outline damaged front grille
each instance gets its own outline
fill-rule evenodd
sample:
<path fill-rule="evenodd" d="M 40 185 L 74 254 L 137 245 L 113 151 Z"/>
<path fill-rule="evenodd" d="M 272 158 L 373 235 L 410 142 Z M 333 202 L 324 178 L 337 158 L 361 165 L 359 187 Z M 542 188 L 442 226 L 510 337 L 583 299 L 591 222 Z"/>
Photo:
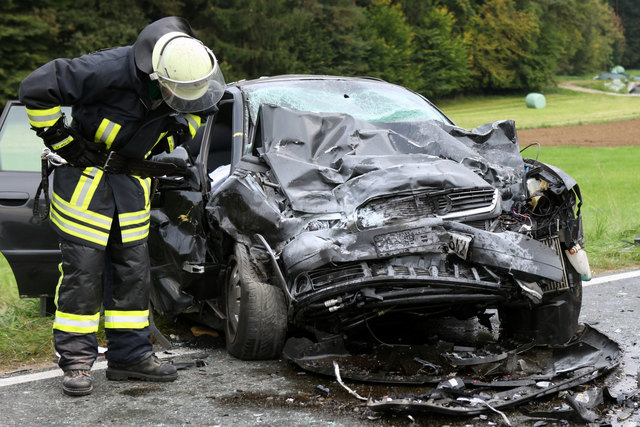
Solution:
<path fill-rule="evenodd" d="M 567 275 L 567 271 L 566 258 L 562 254 L 562 250 L 559 238 L 557 236 L 539 240 L 543 243 L 554 250 L 559 257 L 562 263 L 563 273 L 563 277 L 562 282 L 558 282 L 547 279 L 540 280 L 539 284 L 544 293 L 549 293 L 563 291 L 569 288 L 569 283 Z"/>
<path fill-rule="evenodd" d="M 500 280 L 494 273 L 484 267 L 477 267 L 455 263 L 448 269 L 443 264 L 424 267 L 401 265 L 384 262 L 364 261 L 355 263 L 350 263 L 319 269 L 301 274 L 296 279 L 292 294 L 297 295 L 318 291 L 328 287 L 338 287 L 349 284 L 360 285 L 364 283 L 396 281 L 406 283 L 412 281 L 428 281 L 435 284 L 441 282 L 445 284 L 459 281 L 461 285 L 470 281 L 479 287 L 494 289 L 500 287 Z"/>
<path fill-rule="evenodd" d="M 434 217 L 453 218 L 488 213 L 495 209 L 498 199 L 498 191 L 491 188 L 460 188 L 435 191 L 431 190 L 409 195 L 403 195 L 373 199 L 357 209 L 357 226 L 361 230 L 379 226 L 420 219 L 427 217 Z"/>
<path fill-rule="evenodd" d="M 494 306 L 506 300 L 515 289 L 510 281 L 504 281 L 488 268 L 471 266 L 464 263 L 452 263 L 444 257 L 434 257 L 430 262 L 418 264 L 416 260 L 393 259 L 378 261 L 367 261 L 335 265 L 301 274 L 296 278 L 291 294 L 297 300 L 293 315 L 295 323 L 309 325 L 333 333 L 355 329 L 365 324 L 368 319 L 419 312 L 421 316 L 438 316 L 451 311 L 460 315 L 471 312 L 473 316 L 487 307 Z"/>

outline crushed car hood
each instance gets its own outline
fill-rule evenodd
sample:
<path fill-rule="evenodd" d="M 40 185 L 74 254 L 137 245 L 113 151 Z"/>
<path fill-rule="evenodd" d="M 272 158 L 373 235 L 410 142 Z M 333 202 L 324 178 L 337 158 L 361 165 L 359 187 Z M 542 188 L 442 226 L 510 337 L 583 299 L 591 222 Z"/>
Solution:
<path fill-rule="evenodd" d="M 295 211 L 311 213 L 348 212 L 368 199 L 380 195 L 429 188 L 447 188 L 492 186 L 502 189 L 508 203 L 515 191 L 508 191 L 514 184 L 519 191 L 524 175 L 524 166 L 520 155 L 513 121 L 500 121 L 469 131 L 447 125 L 437 121 L 390 123 L 368 123 L 343 114 L 324 114 L 304 112 L 266 105 L 262 107 L 259 122 L 264 153 L 263 157 L 272 169 Z"/>
<path fill-rule="evenodd" d="M 254 178 L 253 171 L 266 172 L 254 161 L 241 161 L 234 173 L 213 194 L 207 206 L 209 218 L 237 241 L 245 241 L 244 237 L 260 233 L 276 249 L 282 249 L 278 245 L 301 233 L 308 222 L 301 218 L 304 214 L 317 215 L 336 213 L 350 214 L 362 203 L 379 195 L 405 193 L 432 188 L 439 189 L 470 187 L 496 188 L 500 191 L 502 210 L 509 210 L 516 201 L 524 200 L 526 192 L 524 185 L 525 168 L 519 150 L 514 122 L 509 120 L 490 123 L 469 131 L 436 121 L 389 123 L 370 123 L 358 120 L 349 115 L 305 112 L 264 104 L 260 110 L 254 142 L 272 173 L 275 183 L 266 183 L 284 193 L 289 206 L 277 205 Z M 297 213 L 285 212 L 289 208 Z"/>

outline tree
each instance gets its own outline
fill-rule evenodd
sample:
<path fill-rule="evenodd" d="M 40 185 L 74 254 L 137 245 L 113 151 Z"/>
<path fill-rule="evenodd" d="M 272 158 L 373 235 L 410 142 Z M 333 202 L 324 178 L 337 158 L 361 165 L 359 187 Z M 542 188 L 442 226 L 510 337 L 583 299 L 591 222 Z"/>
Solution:
<path fill-rule="evenodd" d="M 291 28 L 299 24 L 294 21 L 293 0 L 211 0 L 193 11 L 198 13 L 188 18 L 201 39 L 212 48 L 222 66 L 226 79 L 230 81 L 245 78 L 254 78 L 266 75 L 282 74 L 292 69 L 295 62 L 290 53 L 293 48 L 292 41 L 288 36 L 291 32 Z"/>
<path fill-rule="evenodd" d="M 363 39 L 360 29 L 365 22 L 364 9 L 348 2 L 336 0 L 301 0 L 296 2 L 294 14 L 297 25 L 291 28 L 288 36 L 293 42 L 291 53 L 296 62 L 292 71 L 296 73 L 304 73 L 338 75 L 362 75 L 368 72 L 367 44 Z"/>
<path fill-rule="evenodd" d="M 74 57 L 102 49 L 118 46 L 125 46 L 134 43 L 139 32 L 149 23 L 142 8 L 134 2 L 126 0 L 77 0 L 72 2 L 61 2 L 56 5 L 56 20 L 59 24 L 59 29 L 54 42 L 56 56 L 69 57 Z M 123 14 L 124 9 L 127 13 Z"/>
<path fill-rule="evenodd" d="M 47 1 L 35 1 L 26 6 L 21 2 L 5 1 L 0 7 L 0 103 L 4 104 L 9 99 L 17 98 L 19 84 L 30 72 L 50 59 L 49 42 L 58 34 L 59 28 Z"/>
<path fill-rule="evenodd" d="M 539 33 L 539 22 L 535 14 L 530 10 L 517 8 L 514 0 L 488 0 L 470 20 L 465 33 L 465 40 L 471 51 L 471 62 L 475 76 L 477 87 L 491 89 L 518 89 L 528 84 L 527 73 L 521 70 L 521 63 L 532 63 L 535 46 L 534 41 Z"/>
<path fill-rule="evenodd" d="M 579 29 L 582 39 L 568 65 L 567 70 L 572 73 L 579 74 L 608 70 L 614 61 L 615 46 L 624 43 L 624 38 L 620 22 L 609 5 L 600 0 L 588 0 L 579 2 L 580 6 L 575 8 L 574 23 Z M 618 47 L 618 51 L 623 50 Z"/>
<path fill-rule="evenodd" d="M 460 91 L 471 84 L 471 71 L 469 67 L 469 53 L 462 37 L 454 33 L 455 19 L 452 13 L 445 6 L 433 7 L 425 13 L 415 29 L 413 62 L 420 64 L 420 84 L 416 90 L 428 97 L 439 97 Z"/>
<path fill-rule="evenodd" d="M 640 9 L 637 0 L 609 0 L 609 4 L 614 10 L 621 20 L 621 24 L 624 29 L 624 36 L 626 41 L 620 61 L 622 65 L 628 68 L 640 68 Z"/>
<path fill-rule="evenodd" d="M 411 26 L 407 23 L 400 6 L 391 4 L 391 0 L 373 0 L 365 13 L 366 20 L 362 30 L 363 37 L 368 43 L 367 55 L 369 67 L 369 75 L 412 88 L 417 88 L 420 84 L 419 77 L 422 73 L 421 64 L 412 60 L 414 55 L 413 34 Z"/>

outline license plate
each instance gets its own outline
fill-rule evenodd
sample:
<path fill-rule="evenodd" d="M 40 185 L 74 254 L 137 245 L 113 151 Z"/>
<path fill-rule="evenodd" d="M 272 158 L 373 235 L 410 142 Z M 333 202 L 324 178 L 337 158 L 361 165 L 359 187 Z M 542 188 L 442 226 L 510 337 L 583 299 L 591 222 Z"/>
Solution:
<path fill-rule="evenodd" d="M 411 229 L 378 235 L 374 237 L 374 241 L 378 254 L 382 256 L 422 251 L 430 249 L 434 249 L 440 246 L 439 240 L 434 232 L 426 228 Z"/>
<path fill-rule="evenodd" d="M 457 254 L 461 258 L 465 260 L 467 259 L 471 242 L 473 240 L 473 236 L 461 233 L 453 232 L 449 232 L 451 239 L 449 244 L 449 248 L 452 252 Z"/>

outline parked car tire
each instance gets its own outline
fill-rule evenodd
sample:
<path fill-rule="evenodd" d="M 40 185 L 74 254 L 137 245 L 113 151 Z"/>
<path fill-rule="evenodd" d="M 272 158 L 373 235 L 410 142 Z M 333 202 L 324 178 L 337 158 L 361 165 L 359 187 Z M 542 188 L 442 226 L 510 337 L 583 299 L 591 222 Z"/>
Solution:
<path fill-rule="evenodd" d="M 240 359 L 247 360 L 276 359 L 281 354 L 284 344 L 287 328 L 287 309 L 283 293 L 279 288 L 263 282 L 258 279 L 251 265 L 248 250 L 244 245 L 237 243 L 235 250 L 235 255 L 230 257 L 227 268 L 225 292 L 225 305 L 226 311 L 225 332 L 227 349 L 230 354 Z"/>
<path fill-rule="evenodd" d="M 517 336 L 535 340 L 539 344 L 553 345 L 566 343 L 574 336 L 577 329 L 582 300 L 582 281 L 580 275 L 569 262 L 567 256 L 563 254 L 569 288 L 555 296 L 543 304 L 530 307 L 523 306 L 519 307 L 503 307 L 498 310 L 503 334 L 510 336 Z"/>

